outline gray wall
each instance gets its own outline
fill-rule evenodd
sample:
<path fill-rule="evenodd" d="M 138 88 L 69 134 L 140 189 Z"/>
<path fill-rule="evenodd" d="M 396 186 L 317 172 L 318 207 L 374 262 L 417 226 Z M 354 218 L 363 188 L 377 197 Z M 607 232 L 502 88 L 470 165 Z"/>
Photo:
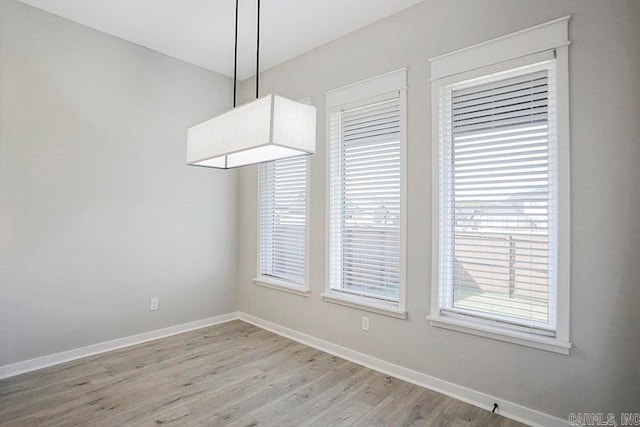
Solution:
<path fill-rule="evenodd" d="M 365 353 L 565 419 L 570 412 L 587 411 L 621 412 L 640 409 L 640 309 L 640 219 L 640 1 L 558 0 L 430 0 L 307 53 L 264 73 L 260 83 L 265 93 L 271 89 L 294 99 L 310 96 L 319 109 L 318 152 L 311 161 L 310 268 L 312 295 L 309 299 L 255 286 L 250 280 L 256 273 L 256 237 L 257 167 L 242 170 L 239 186 L 239 263 L 240 309 L 250 314 Z M 430 308 L 431 212 L 431 147 L 430 98 L 427 58 L 566 15 L 572 14 L 570 59 L 571 115 L 572 237 L 571 332 L 574 350 L 567 356 L 432 327 L 424 320 Z M 409 66 L 408 119 L 408 321 L 371 314 L 371 333 L 359 331 L 361 311 L 321 301 L 325 267 L 325 142 L 324 91 L 403 66 Z M 249 94 L 254 82 L 248 80 L 242 87 Z"/>
<path fill-rule="evenodd" d="M 185 166 L 186 128 L 230 107 L 231 92 L 230 79 L 9 0 L 0 0 L 0 361 L 1 365 L 237 310 L 235 251 L 236 227 L 236 174 Z M 160 297 L 160 311 L 149 312 L 149 298 Z"/>

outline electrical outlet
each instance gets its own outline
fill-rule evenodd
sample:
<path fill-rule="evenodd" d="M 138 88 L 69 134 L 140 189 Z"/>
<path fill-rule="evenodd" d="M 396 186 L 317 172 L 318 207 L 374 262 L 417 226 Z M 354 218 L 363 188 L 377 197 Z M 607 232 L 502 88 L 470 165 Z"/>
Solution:
<path fill-rule="evenodd" d="M 370 329 L 370 321 L 369 317 L 363 316 L 362 319 L 362 323 L 361 327 L 363 331 L 367 331 L 367 333 Z"/>
<path fill-rule="evenodd" d="M 151 311 L 155 311 L 158 310 L 159 306 L 159 298 L 151 298 L 150 305 L 150 309 Z"/>

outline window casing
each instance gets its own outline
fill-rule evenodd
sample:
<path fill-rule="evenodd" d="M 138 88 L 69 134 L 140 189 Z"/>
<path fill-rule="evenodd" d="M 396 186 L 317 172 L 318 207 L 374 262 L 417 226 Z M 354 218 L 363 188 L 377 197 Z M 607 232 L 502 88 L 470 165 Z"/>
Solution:
<path fill-rule="evenodd" d="M 557 47 L 500 61 L 483 67 L 473 67 L 474 60 L 491 56 L 491 41 L 479 46 L 475 56 L 473 47 L 462 51 L 458 64 L 464 63 L 470 72 L 447 63 L 432 65 L 432 99 L 434 134 L 434 229 L 432 303 L 431 321 L 432 325 L 567 354 L 570 347 L 568 331 L 569 254 L 568 93 L 567 45 L 559 39 Z M 494 53 L 517 51 L 519 45 L 530 46 L 528 30 L 495 41 Z M 556 37 L 568 23 L 565 19 L 550 22 Z M 550 30 L 544 25 L 531 29 L 531 33 Z M 441 72 L 449 66 L 454 73 Z"/>
<path fill-rule="evenodd" d="M 380 76 L 381 82 L 374 78 L 332 93 L 328 97 L 330 106 L 332 99 L 349 100 L 329 107 L 327 112 L 328 134 L 328 278 L 324 296 L 325 300 L 403 318 L 405 317 L 404 250 L 405 235 L 404 204 L 404 164 L 406 105 L 405 83 L 406 69 Z"/>
<path fill-rule="evenodd" d="M 259 180 L 259 243 L 258 276 L 255 280 L 257 284 L 304 295 L 309 295 L 307 274 L 307 198 L 308 156 L 278 160 L 260 165 Z"/>

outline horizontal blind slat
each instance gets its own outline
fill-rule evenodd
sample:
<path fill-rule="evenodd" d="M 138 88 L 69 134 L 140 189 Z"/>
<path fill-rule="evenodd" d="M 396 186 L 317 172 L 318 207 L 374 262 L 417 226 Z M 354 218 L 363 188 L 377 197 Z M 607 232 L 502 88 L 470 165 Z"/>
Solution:
<path fill-rule="evenodd" d="M 551 82 L 547 68 L 531 72 L 526 70 L 508 77 L 497 77 L 485 83 L 477 83 L 443 93 L 442 104 L 448 121 L 444 122 L 447 137 L 441 138 L 441 191 L 440 226 L 445 234 L 445 250 L 440 253 L 441 279 L 446 286 L 441 289 L 440 301 L 444 310 L 502 321 L 508 319 L 515 324 L 537 325 L 544 330 L 552 326 L 552 313 L 555 303 L 550 285 L 552 262 L 550 245 L 553 240 L 551 223 L 557 189 L 552 167 L 557 159 L 550 143 L 554 135 L 549 120 L 553 99 L 550 93 Z"/>
<path fill-rule="evenodd" d="M 332 289 L 393 301 L 398 300 L 399 274 L 399 255 L 400 137 L 400 105 L 398 97 L 390 100 L 349 110 L 338 111 L 330 115 L 330 156 L 330 198 L 329 203 L 330 227 L 329 234 L 330 256 L 330 285 Z"/>
<path fill-rule="evenodd" d="M 303 157 L 284 159 L 260 165 L 260 200 L 259 213 L 260 235 L 260 271 L 262 275 L 288 280 L 298 283 L 304 283 L 305 279 L 306 239 L 306 193 L 307 159 Z"/>

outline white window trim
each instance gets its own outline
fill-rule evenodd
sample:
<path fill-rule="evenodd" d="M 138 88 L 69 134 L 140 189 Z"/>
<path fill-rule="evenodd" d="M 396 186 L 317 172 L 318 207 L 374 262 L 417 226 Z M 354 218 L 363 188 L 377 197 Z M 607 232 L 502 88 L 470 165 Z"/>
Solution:
<path fill-rule="evenodd" d="M 325 302 L 336 304 L 402 319 L 406 319 L 408 314 L 406 308 L 406 246 L 407 238 L 406 177 L 407 125 L 407 67 L 399 69 L 363 80 L 355 83 L 325 92 L 325 100 L 326 118 L 325 122 L 326 148 L 326 209 L 325 214 L 327 239 L 325 259 L 325 289 L 321 295 Z M 347 106 L 367 103 L 393 92 L 398 92 L 401 107 L 400 146 L 400 254 L 399 264 L 400 271 L 398 303 L 386 302 L 372 298 L 339 292 L 331 289 L 330 278 L 330 247 L 328 243 L 331 217 L 330 209 L 331 189 L 328 183 L 330 175 L 330 144 L 328 139 L 330 134 L 330 115 L 334 112 Z"/>
<path fill-rule="evenodd" d="M 403 319 L 407 319 L 407 311 L 392 303 L 383 301 L 377 301 L 372 298 L 361 297 L 356 295 L 350 295 L 346 293 L 342 293 L 333 291 L 331 291 L 320 294 L 326 302 L 332 303 L 388 316 Z"/>
<path fill-rule="evenodd" d="M 301 285 L 288 281 L 266 276 L 261 275 L 253 279 L 253 281 L 256 285 L 267 288 L 285 292 L 297 295 L 306 297 L 310 297 L 311 291 L 309 287 L 305 285 Z"/>
<path fill-rule="evenodd" d="M 569 333 L 570 285 L 570 168 L 569 150 L 570 146 L 568 60 L 568 23 L 570 15 L 543 24 L 430 59 L 432 112 L 432 168 L 433 174 L 432 209 L 433 215 L 431 311 L 427 318 L 433 326 L 568 355 L 572 346 Z M 439 87 L 452 82 L 489 74 L 531 62 L 531 56 L 550 50 L 555 50 L 557 89 L 557 106 L 558 202 L 557 303 L 556 336 L 551 338 L 471 321 L 441 314 L 439 304 L 439 202 L 439 115 L 437 99 Z"/>
<path fill-rule="evenodd" d="M 306 186 L 305 209 L 305 276 L 304 283 L 299 283 L 274 277 L 266 276 L 261 274 L 261 237 L 260 204 L 261 188 L 260 171 L 258 166 L 257 187 L 257 207 L 257 263 L 256 267 L 257 277 L 252 279 L 255 285 L 262 287 L 305 297 L 310 297 L 311 293 L 309 277 L 309 271 L 310 229 L 309 225 L 310 211 L 310 189 L 311 185 L 310 176 L 310 156 L 306 156 Z M 311 104 L 311 97 L 306 97 L 298 101 L 302 103 Z"/>
<path fill-rule="evenodd" d="M 495 64 L 505 61 L 545 51 L 556 49 L 570 44 L 568 33 L 568 22 L 571 16 L 566 16 L 551 21 L 480 43 L 440 55 L 429 59 L 431 76 L 430 81 Z"/>
<path fill-rule="evenodd" d="M 568 355 L 571 347 L 571 343 L 552 338 L 507 329 L 497 326 L 485 325 L 475 322 L 463 319 L 459 319 L 452 317 L 447 317 L 436 315 L 428 315 L 427 318 L 432 326 L 502 341 L 540 349 L 552 352 Z"/>

